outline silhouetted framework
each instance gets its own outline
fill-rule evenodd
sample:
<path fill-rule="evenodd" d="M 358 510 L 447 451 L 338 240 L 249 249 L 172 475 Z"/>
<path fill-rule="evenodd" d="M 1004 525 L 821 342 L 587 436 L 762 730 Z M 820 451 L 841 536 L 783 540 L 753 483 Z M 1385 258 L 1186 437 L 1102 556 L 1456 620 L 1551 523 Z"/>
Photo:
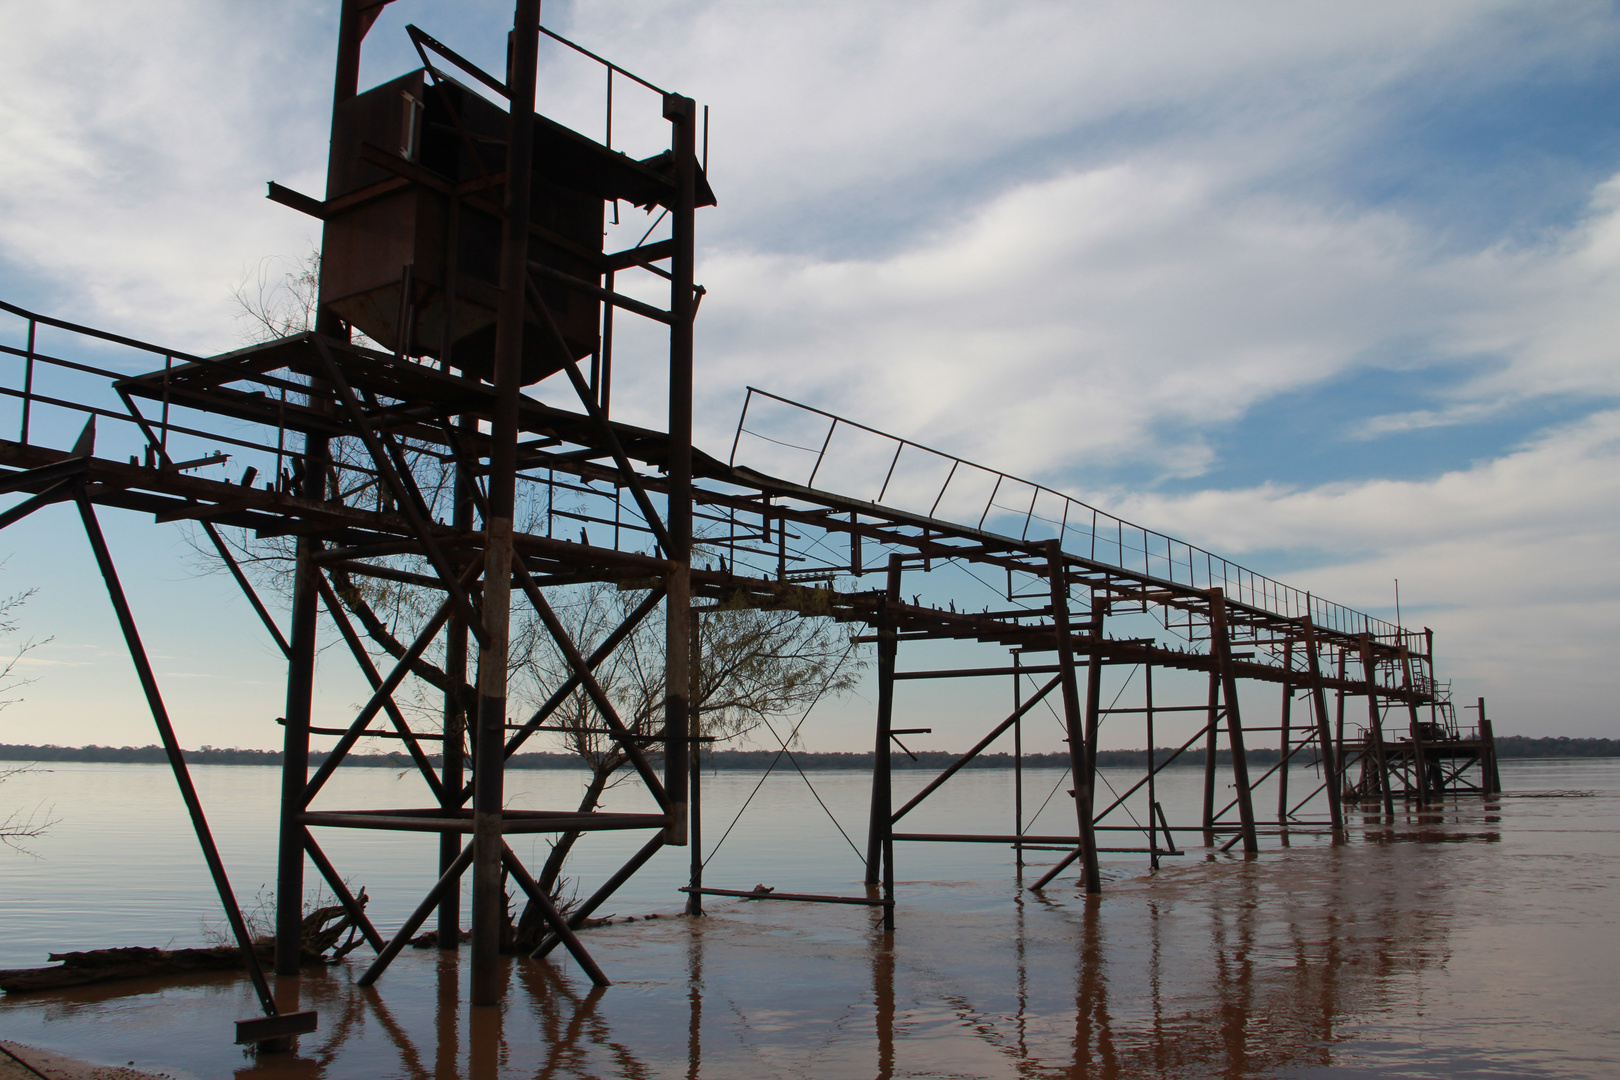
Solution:
<path fill-rule="evenodd" d="M 270 198 L 324 221 L 323 258 L 316 329 L 214 357 L 192 356 L 2 305 L 22 330 L 2 393 L 20 409 L 16 441 L 0 441 L 1 489 L 30 496 L 0 515 L 0 527 L 60 500 L 77 503 L 233 927 L 246 936 L 94 514 L 102 506 L 197 523 L 288 660 L 275 970 L 295 974 L 306 867 L 311 864 L 355 917 L 377 955 L 361 982 L 370 984 L 435 913 L 442 948 L 460 942 L 459 881 L 472 874 L 471 1000 L 495 1002 L 507 883 L 528 895 L 551 929 L 536 956 L 562 944 L 597 984 L 608 979 L 572 932 L 664 845 L 685 845 L 700 829 L 695 745 L 705 740 L 686 691 L 699 662 L 694 620 L 715 609 L 764 608 L 857 624 L 854 639 L 876 644 L 878 700 L 864 898 L 775 893 L 772 898 L 873 904 L 893 926 L 896 844 L 966 841 L 1065 851 L 1037 888 L 1076 863 L 1087 890 L 1100 890 L 1099 854 L 1180 855 L 1176 833 L 1194 829 L 1227 849 L 1301 829 L 1343 829 L 1343 799 L 1425 798 L 1496 787 L 1489 724 L 1463 734 L 1433 673 L 1432 637 L 1335 605 L 1045 488 L 753 389 L 724 462 L 692 448 L 692 327 L 703 291 L 693 280 L 695 210 L 714 202 L 699 153 L 700 119 L 691 99 L 667 92 L 539 28 L 536 0 L 517 2 L 508 73 L 498 79 L 412 26 L 423 68 L 360 94 L 359 47 L 382 3 L 344 2 L 327 193 L 321 200 L 272 184 Z M 979 753 L 1009 735 L 1021 763 L 1024 720 L 1040 708 L 1061 722 L 1072 768 L 1073 831 L 1028 832 L 1020 784 L 1015 821 L 968 834 L 907 831 L 907 817 Z M 538 733 L 602 732 L 631 760 L 647 802 L 640 812 L 503 808 L 504 763 Z M 919 679 L 1010 679 L 1013 703 L 953 765 L 898 808 L 891 794 L 890 749 L 927 730 L 894 727 L 897 696 Z M 330 828 L 439 833 L 439 881 L 389 937 L 375 928 L 316 838 Z M 609 829 L 645 832 L 641 849 L 564 920 L 506 839 L 515 834 L 585 835 Z M 545 36 L 607 67 L 606 135 L 599 143 L 533 111 L 540 39 Z M 319 799 L 350 750 L 381 737 L 410 754 L 428 797 L 416 808 L 332 807 Z M 628 725 L 595 674 L 644 621 L 663 618 L 663 724 L 652 733 Z M 508 677 L 512 603 L 528 607 L 570 669 L 531 715 L 513 719 Z M 312 701 L 319 626 L 331 625 L 374 692 L 345 728 L 314 727 Z M 616 318 L 643 358 L 654 341 L 667 382 L 640 380 L 668 399 L 665 431 L 611 419 Z M 224 527 L 296 545 L 290 628 L 282 631 L 219 531 Z M 619 627 L 591 644 L 572 636 L 548 595 L 592 581 L 639 593 Z M 667 149 L 639 159 L 613 149 L 614 83 L 656 96 L 671 137 Z M 1105 722 L 1157 747 L 1166 730 L 1185 740 L 1150 754 L 1135 786 L 1099 794 L 1094 763 Z M 408 587 L 430 600 L 410 639 L 393 639 L 343 600 L 368 582 Z M 1157 797 L 1157 774 L 1195 746 L 1206 753 L 1201 818 L 1173 823 Z M 900 667 L 900 654 L 938 642 L 973 643 L 996 651 L 984 666 Z M 1281 688 L 1280 722 L 1258 725 L 1239 708 L 1245 682 Z M 424 725 L 399 704 L 412 679 L 443 692 L 442 723 Z M 647 210 L 653 225 L 630 247 L 604 250 L 622 203 Z M 1113 669 L 1140 673 L 1141 705 L 1104 698 Z M 1256 736 L 1279 748 L 1278 765 L 1253 776 L 1246 751 Z M 965 598 L 993 576 L 1003 600 L 974 613 Z M 561 720 L 560 706 L 583 693 L 596 727 Z M 695 846 L 688 910 L 699 914 L 706 888 Z M 1313 789 L 1289 791 L 1290 763 L 1316 765 Z M 310 736 L 335 736 L 333 753 L 311 772 Z M 1368 710 L 1346 735 L 1346 699 L 1361 696 Z M 1390 710 L 1406 713 L 1407 738 L 1391 738 Z M 249 952 L 267 1015 L 276 1010 Z M 1165 697 L 1193 680 L 1196 701 Z M 266 1040 L 293 1027 L 247 1031 Z"/>

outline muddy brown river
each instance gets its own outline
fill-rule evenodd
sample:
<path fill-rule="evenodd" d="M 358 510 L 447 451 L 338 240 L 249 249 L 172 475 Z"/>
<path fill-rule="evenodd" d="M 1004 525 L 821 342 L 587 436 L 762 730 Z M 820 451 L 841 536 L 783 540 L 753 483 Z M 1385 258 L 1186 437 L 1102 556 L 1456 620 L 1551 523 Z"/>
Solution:
<path fill-rule="evenodd" d="M 1303 835 L 1250 861 L 1201 849 L 1196 833 L 1177 836 L 1188 853 L 1152 874 L 1142 862 L 1107 862 L 1105 895 L 1088 900 L 1067 876 L 1040 894 L 1022 888 L 1010 851 L 923 844 L 901 849 L 896 932 L 868 908 L 711 899 L 705 919 L 678 918 L 684 852 L 657 863 L 612 908 L 637 920 L 589 931 L 584 940 L 615 983 L 595 991 L 569 959 L 509 964 L 505 1005 L 475 1010 L 466 1005 L 465 964 L 454 954 L 408 949 L 373 989 L 356 987 L 363 959 L 277 986 L 285 1005 L 319 1009 L 321 1026 L 290 1054 L 252 1058 L 230 1043 L 232 1022 L 256 1011 L 244 980 L 225 977 L 0 999 L 0 1037 L 186 1078 L 849 1077 L 1620 1077 L 1620 761 L 1504 762 L 1505 798 L 1458 801 L 1420 813 L 1358 816 L 1347 844 Z M 50 796 L 63 822 L 37 846 L 41 859 L 7 858 L 0 871 L 1 964 L 43 963 L 46 949 L 194 942 L 213 913 L 180 820 L 131 822 L 132 807 L 173 804 L 162 771 L 115 765 L 63 765 L 7 796 Z M 749 889 L 759 880 L 787 891 L 860 893 L 858 858 L 791 777 L 771 780 L 709 867 L 710 884 Z M 269 836 L 252 800 L 275 801 L 273 769 L 198 770 L 240 892 L 250 900 L 269 873 Z M 386 931 L 414 903 L 419 853 L 385 842 L 333 855 L 379 898 L 374 913 Z M 929 825 L 957 829 L 977 815 L 999 815 L 1009 777 L 988 771 L 967 778 L 980 788 Z M 858 773 L 814 774 L 819 795 L 852 831 L 867 789 Z M 704 792 L 720 825 L 758 777 L 719 775 Z"/>

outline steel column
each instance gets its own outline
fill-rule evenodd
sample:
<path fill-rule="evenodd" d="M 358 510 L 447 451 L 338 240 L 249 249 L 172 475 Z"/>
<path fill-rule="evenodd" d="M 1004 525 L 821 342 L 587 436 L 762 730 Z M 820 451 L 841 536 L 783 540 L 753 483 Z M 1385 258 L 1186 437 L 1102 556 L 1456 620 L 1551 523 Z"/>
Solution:
<path fill-rule="evenodd" d="M 1101 892 L 1100 869 L 1091 813 L 1093 801 L 1094 772 L 1090 741 L 1085 728 L 1075 670 L 1075 662 L 1069 611 L 1069 586 L 1064 558 L 1058 540 L 1047 541 L 1047 559 L 1055 642 L 1058 659 L 1072 774 L 1075 782 L 1074 793 L 1085 889 L 1092 894 Z M 1094 651 L 1089 659 L 1088 686 L 1088 705 L 1094 702 L 1092 690 L 1100 665 Z"/>
<path fill-rule="evenodd" d="M 1376 663 L 1371 646 L 1371 635 L 1365 632 L 1360 635 L 1360 651 L 1366 685 L 1369 714 L 1369 731 L 1373 744 L 1375 765 L 1385 814 L 1393 816 L 1394 811 L 1392 786 L 1382 737 L 1381 714 L 1378 702 L 1376 670 Z"/>
<path fill-rule="evenodd" d="M 1021 698 L 1022 694 L 1021 653 L 1015 649 L 1012 654 L 1013 664 L 1013 695 L 1014 713 L 1019 717 L 1014 723 L 1014 789 L 1015 835 L 1023 835 L 1022 722 Z M 1021 844 L 1015 848 L 1015 863 L 1021 872 L 1024 863 L 1024 852 Z"/>
<path fill-rule="evenodd" d="M 1218 749 L 1217 741 L 1220 715 L 1220 699 L 1221 685 L 1219 671 L 1213 667 L 1209 674 L 1205 737 L 1205 751 L 1202 820 L 1206 846 L 1212 845 L 1215 808 L 1216 763 Z"/>
<path fill-rule="evenodd" d="M 1285 827 L 1288 815 L 1288 773 L 1291 744 L 1291 709 L 1295 684 L 1284 682 L 1282 686 L 1279 744 L 1280 762 L 1278 770 L 1278 825 Z M 1293 661 L 1293 641 L 1288 641 L 1284 649 L 1284 670 L 1291 672 Z"/>
<path fill-rule="evenodd" d="M 1155 715 L 1152 673 L 1153 666 L 1150 661 L 1144 667 L 1145 740 L 1147 745 L 1147 776 L 1150 861 L 1151 869 L 1159 869 L 1159 850 L 1157 840 L 1157 823 L 1155 817 L 1157 811 L 1155 755 Z"/>
<path fill-rule="evenodd" d="M 468 660 L 468 631 L 465 621 L 454 614 L 447 626 L 444 669 L 448 686 L 444 695 L 442 756 L 440 770 L 441 791 L 440 806 L 447 813 L 460 809 L 466 802 L 464 771 L 465 759 L 464 734 L 468 726 L 464 697 Z M 460 948 L 461 894 L 459 887 L 446 891 L 438 908 L 437 942 L 439 949 L 452 950 Z M 462 847 L 459 835 L 445 833 L 440 836 L 439 871 L 441 876 L 452 866 Z M 470 528 L 470 507 L 464 507 L 458 496 L 456 518 L 458 527 Z M 467 481 L 463 470 L 458 466 L 457 495 Z"/>
<path fill-rule="evenodd" d="M 663 115 L 671 124 L 676 195 L 671 209 L 672 237 L 668 410 L 667 506 L 665 520 L 669 535 L 666 608 L 665 701 L 665 788 L 670 822 L 665 837 L 667 843 L 678 847 L 687 844 L 689 762 L 688 717 L 691 670 L 691 558 L 693 519 L 692 490 L 692 438 L 694 234 L 696 189 L 696 111 L 693 99 L 667 93 L 663 103 Z"/>
<path fill-rule="evenodd" d="M 1224 595 L 1221 589 L 1211 589 L 1210 593 L 1211 615 L 1211 641 L 1221 682 L 1229 746 L 1231 753 L 1244 850 L 1249 855 L 1258 854 L 1258 844 L 1238 697 L 1232 658 Z"/>
<path fill-rule="evenodd" d="M 320 570 L 313 560 L 323 547 L 318 540 L 303 536 L 297 540 L 284 720 L 275 929 L 275 973 L 282 976 L 298 975 L 301 961 L 301 937 L 305 858 L 302 826 L 297 819 L 303 808 L 303 792 L 308 780 L 311 713 L 316 652 Z M 311 438 L 306 443 L 306 477 L 312 467 L 319 482 L 325 483 L 324 455 L 325 441 Z"/>
<path fill-rule="evenodd" d="M 1479 717 L 1479 740 L 1485 744 L 1482 756 L 1482 781 L 1481 786 L 1486 794 L 1500 794 L 1502 790 L 1498 766 L 1493 726 L 1487 715 L 1485 700 L 1482 696 L 1477 701 Z"/>
<path fill-rule="evenodd" d="M 877 601 L 877 712 L 865 884 L 879 884 L 884 858 L 885 846 L 892 831 L 891 743 L 894 680 L 898 643 L 890 619 L 889 605 L 898 601 L 902 570 L 900 556 L 891 556 L 885 591 Z"/>
<path fill-rule="evenodd" d="M 689 700 L 690 773 L 689 804 L 690 809 L 689 846 L 689 892 L 686 907 L 686 915 L 695 917 L 703 915 L 701 887 L 703 870 L 702 848 L 701 785 L 701 695 L 702 650 L 701 615 L 694 610 L 691 614 L 691 688 Z"/>
<path fill-rule="evenodd" d="M 493 379 L 495 390 L 491 431 L 485 546 L 485 584 L 481 616 L 484 630 L 478 663 L 479 689 L 478 734 L 474 747 L 474 817 L 472 872 L 471 1000 L 474 1005 L 496 1005 L 501 995 L 499 950 L 505 900 L 502 885 L 503 748 L 505 735 L 513 525 L 531 190 L 533 130 L 540 0 L 516 0 L 508 78 L 510 110 L 500 275 L 501 289 L 495 335 Z"/>
<path fill-rule="evenodd" d="M 1325 789 L 1333 829 L 1337 832 L 1343 829 L 1342 802 L 1342 777 L 1340 771 L 1340 753 L 1333 741 L 1321 672 L 1319 650 L 1311 617 L 1307 615 L 1300 620 L 1305 646 L 1319 753 L 1326 780 Z"/>

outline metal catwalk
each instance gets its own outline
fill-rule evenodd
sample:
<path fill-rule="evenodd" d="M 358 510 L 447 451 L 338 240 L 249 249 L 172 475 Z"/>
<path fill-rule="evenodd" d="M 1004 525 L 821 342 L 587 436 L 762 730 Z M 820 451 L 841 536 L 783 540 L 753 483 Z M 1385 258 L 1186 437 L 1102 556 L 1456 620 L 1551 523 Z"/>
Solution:
<path fill-rule="evenodd" d="M 3 396 L 16 403 L 16 439 L 0 441 L 0 489 L 28 496 L 0 516 L 0 528 L 58 501 L 77 505 L 239 942 L 249 944 L 96 518 L 102 506 L 196 524 L 287 659 L 276 972 L 295 975 L 305 871 L 311 865 L 354 915 L 376 953 L 366 983 L 435 915 L 444 948 L 460 941 L 459 880 L 472 874 L 472 1001 L 494 1003 L 507 883 L 543 912 L 549 932 L 537 955 L 561 943 L 597 983 L 608 981 L 573 931 L 663 845 L 688 845 L 701 834 L 696 748 L 710 738 L 689 691 L 702 665 L 699 621 L 711 613 L 760 608 L 849 623 L 854 641 L 875 645 L 877 698 L 865 897 L 801 897 L 877 904 L 892 927 L 897 843 L 970 842 L 1065 849 L 1038 889 L 1076 862 L 1087 890 L 1100 891 L 1099 853 L 1180 854 L 1174 833 L 1191 830 L 1254 854 L 1266 835 L 1344 827 L 1346 800 L 1422 799 L 1495 787 L 1489 720 L 1463 732 L 1434 673 L 1433 635 L 1361 614 L 1050 490 L 754 389 L 724 461 L 692 447 L 692 329 L 704 290 L 694 280 L 695 211 L 716 201 L 704 172 L 698 107 L 539 28 L 535 0 L 517 3 L 509 73 L 497 78 L 413 26 L 422 69 L 359 93 L 359 46 L 381 3 L 344 2 L 328 187 L 323 200 L 272 185 L 271 198 L 324 222 L 318 319 L 312 331 L 212 357 L 192 356 L 7 306 Z M 1028 834 L 1021 802 L 1015 822 L 961 835 L 905 831 L 905 817 L 997 739 L 1011 738 L 1021 759 L 1023 724 L 1040 707 L 1061 721 L 1073 780 L 1073 830 Z M 640 812 L 502 809 L 505 761 L 538 736 L 596 732 L 638 773 L 646 804 Z M 891 796 L 891 753 L 917 731 L 894 728 L 896 696 L 923 680 L 1009 680 L 1013 707 L 976 729 L 974 745 L 901 807 Z M 388 937 L 372 925 L 316 838 L 330 828 L 438 832 L 440 881 Z M 603 829 L 645 832 L 641 850 L 565 919 L 505 838 L 522 832 L 581 837 Z M 594 140 L 534 112 L 540 41 L 606 66 L 605 137 Z M 425 798 L 415 807 L 328 807 L 317 799 L 350 750 L 379 738 L 411 755 Z M 662 620 L 663 707 L 653 725 L 623 717 L 596 675 L 632 633 Z M 374 691 L 346 728 L 311 725 L 317 637 L 335 632 Z M 514 719 L 508 679 L 514 603 L 566 660 L 567 671 L 532 714 Z M 557 614 L 557 594 L 601 582 L 633 598 L 612 630 L 587 642 Z M 614 148 L 614 85 L 637 91 L 668 125 L 668 146 L 639 158 Z M 280 627 L 238 558 L 246 543 L 279 543 L 293 570 L 290 625 Z M 1198 821 L 1170 821 L 1155 796 L 1156 774 L 1194 748 L 1205 756 L 1204 802 Z M 1151 749 L 1137 785 L 1100 801 L 1095 764 L 1103 723 Z M 396 637 L 353 598 L 382 585 L 428 598 L 409 635 Z M 280 1017 L 250 948 L 245 950 L 269 1021 L 244 1022 L 243 1040 L 269 1042 L 315 1020 Z M 657 399 L 669 422 L 657 431 L 612 419 L 614 395 Z M 1257 725 L 1239 701 L 1244 684 L 1277 688 L 1279 720 Z M 901 669 L 901 646 L 926 658 L 932 642 L 986 659 Z M 613 251 L 603 240 L 637 207 L 651 223 L 639 239 Z M 440 695 L 443 715 L 429 724 L 400 706 L 407 692 Z M 1133 697 L 1103 700 L 1110 669 L 1130 671 Z M 660 378 L 613 379 L 632 349 Z M 695 847 L 687 909 L 698 915 L 706 887 Z M 1277 764 L 1250 772 L 1254 736 L 1277 748 Z M 1316 764 L 1312 791 L 1289 790 L 1290 764 Z M 330 757 L 311 770 L 311 736 L 336 738 Z M 585 700 L 589 720 L 563 709 Z"/>

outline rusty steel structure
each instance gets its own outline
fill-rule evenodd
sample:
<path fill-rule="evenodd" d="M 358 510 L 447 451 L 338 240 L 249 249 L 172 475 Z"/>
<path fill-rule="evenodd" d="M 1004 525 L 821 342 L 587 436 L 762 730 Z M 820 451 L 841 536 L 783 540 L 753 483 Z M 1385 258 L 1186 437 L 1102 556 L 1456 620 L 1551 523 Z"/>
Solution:
<path fill-rule="evenodd" d="M 1266 838 L 1304 830 L 1343 831 L 1350 805 L 1497 790 L 1489 720 L 1464 732 L 1434 671 L 1433 636 L 1350 610 L 1051 490 L 752 388 L 725 459 L 696 450 L 692 436 L 693 327 L 704 289 L 693 279 L 696 212 L 716 201 L 705 174 L 703 114 L 691 99 L 665 90 L 540 27 L 538 0 L 516 3 L 508 70 L 497 77 L 412 26 L 421 69 L 360 92 L 359 47 L 386 0 L 343 2 L 327 190 L 320 199 L 272 183 L 269 197 L 324 223 L 319 305 L 313 330 L 216 356 L 194 356 L 0 304 L 20 333 L 0 393 L 18 405 L 17 439 L 0 441 L 0 489 L 28 496 L 0 515 L 0 528 L 57 501 L 77 505 L 224 905 L 244 946 L 246 934 L 95 513 L 104 506 L 192 524 L 219 555 L 287 661 L 275 972 L 297 974 L 300 907 L 310 866 L 348 907 L 377 954 L 361 981 L 375 981 L 406 942 L 435 915 L 442 948 L 460 941 L 460 880 L 471 875 L 471 1001 L 494 1004 L 507 884 L 525 892 L 550 927 L 537 956 L 561 944 L 599 985 L 608 979 L 573 931 L 663 846 L 694 846 L 687 910 L 699 915 L 703 895 L 753 895 L 704 884 L 697 754 L 707 736 L 687 690 L 702 662 L 695 622 L 713 609 L 767 608 L 851 623 L 853 640 L 875 646 L 877 703 L 863 898 L 777 893 L 772 898 L 871 904 L 894 926 L 896 845 L 929 841 L 1061 850 L 1037 889 L 1075 864 L 1087 891 L 1101 890 L 1100 855 L 1177 856 L 1177 831 L 1254 855 Z M 1072 776 L 1073 830 L 1029 832 L 1020 788 L 1014 821 L 969 833 L 910 831 L 906 819 L 992 743 L 1011 738 L 1020 763 L 1025 722 L 1041 709 L 1061 724 Z M 628 757 L 646 801 L 642 811 L 505 808 L 506 761 L 538 733 L 565 731 L 557 709 L 575 695 L 588 697 L 598 730 Z M 1010 680 L 1013 708 L 975 731 L 974 745 L 897 807 L 890 754 L 922 730 L 894 725 L 908 689 L 932 680 Z M 438 882 L 390 936 L 375 928 L 318 840 L 330 828 L 438 833 Z M 606 830 L 642 832 L 643 846 L 565 919 L 507 840 L 523 833 L 588 835 Z M 410 755 L 425 789 L 423 806 L 331 808 L 317 801 L 348 753 L 368 739 L 389 739 Z M 606 67 L 606 135 L 595 140 L 536 112 L 535 84 L 542 40 Z M 644 621 L 663 619 L 663 722 L 650 735 L 627 726 L 595 672 Z M 414 637 L 385 646 L 382 666 L 338 594 L 367 581 L 401 585 L 433 599 Z M 542 626 L 569 669 L 533 714 L 514 720 L 508 680 L 513 604 Z M 347 727 L 321 728 L 312 719 L 317 638 L 331 626 L 373 690 Z M 660 431 L 612 418 L 615 336 L 654 358 L 668 421 Z M 283 631 L 220 531 L 225 528 L 294 545 L 290 621 Z M 573 636 L 548 595 L 585 582 L 611 582 L 641 598 L 594 647 Z M 669 133 L 667 148 L 638 158 L 613 148 L 615 84 L 651 96 Z M 1135 786 L 1099 795 L 1096 762 L 1105 723 L 1154 747 Z M 1194 821 L 1172 821 L 1155 793 L 1159 772 L 1193 749 L 1204 754 L 1203 810 Z M 430 652 L 437 658 L 442 721 L 425 727 L 398 703 Z M 249 1042 L 307 1029 L 314 1017 L 281 1017 L 250 949 L 245 951 L 268 1018 L 243 1028 Z M 608 251 L 603 234 L 622 206 L 644 209 L 653 223 L 637 243 Z M 1239 699 L 1243 684 L 1276 688 L 1279 722 L 1258 725 Z M 1278 763 L 1262 772 L 1248 761 L 1258 735 L 1277 748 Z M 311 736 L 337 739 L 325 761 L 311 769 Z M 1309 790 L 1287 786 L 1309 764 Z"/>

